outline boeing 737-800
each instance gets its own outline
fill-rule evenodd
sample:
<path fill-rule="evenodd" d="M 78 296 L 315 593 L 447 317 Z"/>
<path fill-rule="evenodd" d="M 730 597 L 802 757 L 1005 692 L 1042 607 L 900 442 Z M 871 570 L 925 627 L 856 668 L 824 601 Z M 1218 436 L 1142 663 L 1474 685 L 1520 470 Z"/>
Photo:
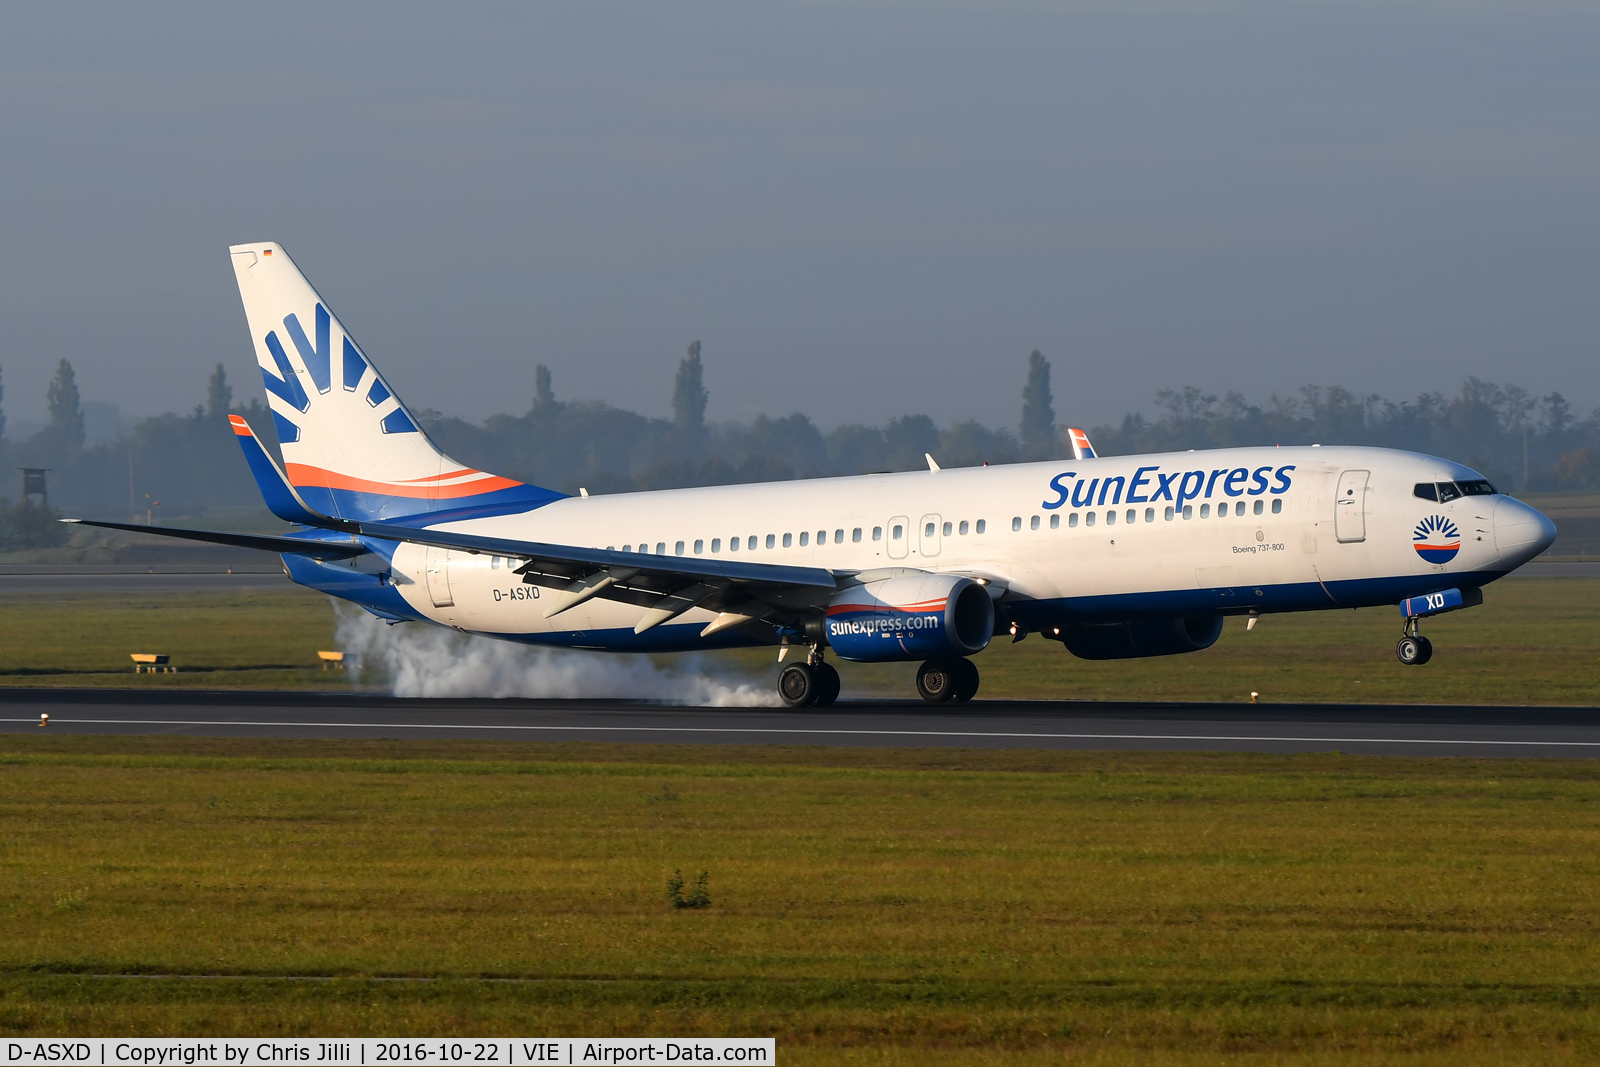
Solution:
<path fill-rule="evenodd" d="M 839 677 L 824 652 L 852 661 L 921 661 L 917 689 L 930 702 L 971 699 L 980 683 L 972 658 L 995 640 L 1040 635 L 1082 659 L 1132 658 L 1202 651 L 1218 640 L 1225 617 L 1383 605 L 1399 605 L 1403 622 L 1396 655 L 1406 664 L 1426 664 L 1432 647 L 1419 631 L 1423 617 L 1482 603 L 1482 588 L 1543 552 L 1556 536 L 1551 520 L 1458 463 L 1422 454 L 1366 447 L 1263 447 L 1102 458 L 1073 430 L 1073 460 L 942 470 L 930 459 L 928 471 L 575 497 L 467 467 L 444 455 L 279 245 L 259 242 L 230 250 L 282 455 L 281 467 L 238 415 L 231 422 L 270 510 L 299 529 L 278 537 L 91 521 L 93 525 L 274 550 L 295 582 L 341 597 L 390 622 L 423 622 L 516 642 L 613 652 L 662 652 L 768 644 L 803 651 L 779 673 L 778 694 L 791 706 L 829 705 L 839 693 Z"/>

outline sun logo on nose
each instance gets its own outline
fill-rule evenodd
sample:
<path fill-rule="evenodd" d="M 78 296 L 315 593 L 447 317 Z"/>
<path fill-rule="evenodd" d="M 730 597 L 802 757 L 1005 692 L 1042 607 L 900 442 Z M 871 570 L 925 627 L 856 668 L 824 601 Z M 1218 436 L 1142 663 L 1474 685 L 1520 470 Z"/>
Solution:
<path fill-rule="evenodd" d="M 1461 544 L 1459 532 L 1454 523 L 1442 516 L 1431 515 L 1419 522 L 1413 532 L 1414 549 L 1423 560 L 1433 564 L 1449 563 L 1459 552 Z"/>

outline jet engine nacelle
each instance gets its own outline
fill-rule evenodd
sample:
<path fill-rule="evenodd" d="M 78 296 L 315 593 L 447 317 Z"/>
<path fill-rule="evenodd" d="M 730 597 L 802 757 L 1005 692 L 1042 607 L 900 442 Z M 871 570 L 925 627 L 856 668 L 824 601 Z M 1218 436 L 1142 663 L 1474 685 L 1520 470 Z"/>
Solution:
<path fill-rule="evenodd" d="M 828 607 L 824 631 L 829 645 L 844 659 L 861 662 L 908 660 L 970 655 L 984 650 L 993 635 L 995 618 L 993 603 L 985 587 L 966 577 L 930 573 L 896 576 L 866 583 L 837 593 Z"/>
<path fill-rule="evenodd" d="M 1102 625 L 1063 627 L 1059 638 L 1069 651 L 1079 659 L 1102 660 L 1164 656 L 1204 650 L 1214 644 L 1222 632 L 1223 620 L 1220 616 L 1162 617 Z"/>

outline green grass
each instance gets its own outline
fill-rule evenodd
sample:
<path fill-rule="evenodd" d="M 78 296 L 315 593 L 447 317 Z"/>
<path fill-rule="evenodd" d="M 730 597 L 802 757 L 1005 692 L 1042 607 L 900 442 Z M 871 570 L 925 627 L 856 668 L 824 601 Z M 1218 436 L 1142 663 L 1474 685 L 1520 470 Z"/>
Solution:
<path fill-rule="evenodd" d="M 1420 668 L 1400 666 L 1392 654 L 1401 619 L 1393 607 L 1269 616 L 1247 633 L 1243 619 L 1230 619 L 1218 645 L 1199 654 L 1130 661 L 1092 662 L 1075 659 L 1058 644 L 1035 635 L 1015 645 L 1002 636 L 978 658 L 986 698 L 1245 701 L 1254 690 L 1267 702 L 1388 702 L 1600 705 L 1600 579 L 1514 579 L 1489 586 L 1484 606 L 1424 621 L 1436 650 L 1432 663 Z M 235 594 L 133 595 L 0 600 L 0 678 L 10 685 L 345 688 L 353 678 L 317 667 L 316 650 L 334 647 L 334 614 L 327 596 L 298 588 Z M 860 665 L 840 663 L 845 696 L 913 696 L 915 664 Z M 778 670 L 774 650 L 763 648 L 705 655 L 703 668 L 771 684 Z M 127 654 L 133 651 L 168 652 L 184 674 L 134 677 Z M 369 672 L 363 684 L 380 688 L 385 680 Z"/>
<path fill-rule="evenodd" d="M 243 591 L 235 593 L 69 595 L 47 598 L 16 596 L 0 600 L 0 678 L 8 685 L 312 688 L 346 684 L 341 676 L 322 670 L 316 651 L 333 648 L 334 615 L 328 596 L 295 586 L 279 590 Z M 167 653 L 183 673 L 134 676 L 131 652 Z"/>
<path fill-rule="evenodd" d="M 1591 762 L 1282 756 L 38 737 L 0 737 L 0 1029 L 10 1034 L 773 1034 L 786 1062 L 947 1063 L 1103 1063 L 1590 1062 L 1600 1053 L 1600 766 Z M 673 909 L 666 882 L 675 870 L 709 873 L 710 908 Z"/>

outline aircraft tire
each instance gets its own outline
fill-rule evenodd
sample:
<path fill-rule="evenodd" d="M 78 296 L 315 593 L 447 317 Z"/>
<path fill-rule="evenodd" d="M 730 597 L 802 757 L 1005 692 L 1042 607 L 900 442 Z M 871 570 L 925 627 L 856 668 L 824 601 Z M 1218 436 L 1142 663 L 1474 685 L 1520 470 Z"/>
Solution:
<path fill-rule="evenodd" d="M 1396 643 L 1396 658 L 1403 664 L 1410 666 L 1426 664 L 1431 658 L 1432 652 L 1431 642 L 1426 637 L 1405 635 Z"/>
<path fill-rule="evenodd" d="M 918 671 L 916 682 L 918 692 L 924 700 L 930 703 L 944 703 L 949 701 L 955 696 L 959 674 L 958 661 L 931 659 L 922 664 Z"/>
<path fill-rule="evenodd" d="M 808 664 L 798 663 L 785 667 L 780 673 L 777 686 L 780 698 L 788 707 L 806 707 L 814 704 L 819 694 L 819 686 L 816 674 Z"/>
<path fill-rule="evenodd" d="M 976 694 L 981 682 L 979 670 L 971 660 L 963 658 L 957 662 L 955 687 L 952 699 L 957 702 L 965 702 L 971 700 Z"/>
<path fill-rule="evenodd" d="M 813 669 L 816 678 L 817 694 L 811 706 L 816 707 L 829 707 L 838 699 L 841 687 L 841 681 L 838 671 L 830 664 L 823 662 Z"/>

